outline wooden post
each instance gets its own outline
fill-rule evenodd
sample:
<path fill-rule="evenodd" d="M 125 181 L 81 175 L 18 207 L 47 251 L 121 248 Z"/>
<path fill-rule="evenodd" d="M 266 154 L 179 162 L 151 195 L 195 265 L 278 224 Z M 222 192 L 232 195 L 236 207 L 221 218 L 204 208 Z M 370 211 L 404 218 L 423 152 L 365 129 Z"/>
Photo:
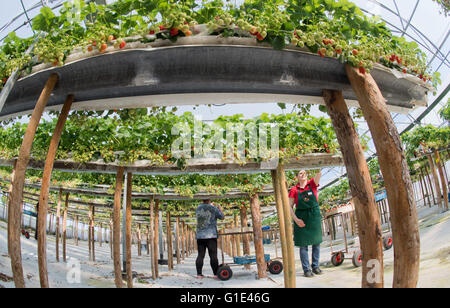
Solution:
<path fill-rule="evenodd" d="M 89 261 L 92 262 L 92 238 L 91 238 L 93 233 L 92 232 L 91 227 L 92 229 L 92 205 L 93 204 L 89 203 L 89 214 L 88 231 L 88 238 L 89 256 Z"/>
<path fill-rule="evenodd" d="M 169 211 L 167 211 L 166 214 L 166 227 L 167 239 L 168 265 L 168 269 L 169 271 L 173 269 L 173 258 L 172 239 L 172 235 L 171 224 L 170 219 L 171 221 L 171 216 Z"/>
<path fill-rule="evenodd" d="M 232 257 L 235 257 L 237 252 L 236 241 L 236 237 L 234 234 L 230 236 L 232 251 Z M 234 229 L 235 227 L 234 221 L 233 220 L 230 224 L 231 229 Z"/>
<path fill-rule="evenodd" d="M 283 209 L 282 199 L 279 185 L 279 181 L 277 178 L 277 171 L 272 169 L 271 173 L 273 186 L 274 189 L 275 201 L 278 218 L 280 233 L 280 238 L 282 255 L 283 263 L 285 269 L 289 269 L 290 268 L 289 263 L 289 259 L 287 249 L 287 242 L 286 233 L 285 218 L 284 214 Z M 287 270 L 283 270 L 284 278 L 284 283 L 286 288 L 292 288 L 291 283 L 292 279 L 289 276 L 289 271 Z"/>
<path fill-rule="evenodd" d="M 151 261 L 152 277 L 154 281 L 156 278 L 155 259 L 155 255 L 154 248 L 155 250 L 154 241 L 154 229 L 155 231 L 154 222 L 154 204 L 155 204 L 154 200 L 151 200 L 150 205 L 150 233 L 151 251 Z"/>
<path fill-rule="evenodd" d="M 240 213 L 241 227 L 242 229 L 247 228 L 248 224 L 247 211 L 247 209 L 243 204 L 240 208 Z M 247 234 L 243 234 L 242 238 L 243 244 L 243 252 L 244 256 L 246 255 L 250 255 L 250 242 L 249 235 Z M 246 264 L 244 267 L 247 269 L 250 269 L 250 265 Z"/>
<path fill-rule="evenodd" d="M 69 193 L 66 193 L 65 204 L 63 218 L 63 261 L 65 262 L 67 261 L 66 254 L 67 256 L 66 250 L 67 232 L 67 219 L 68 209 Z"/>
<path fill-rule="evenodd" d="M 138 223 L 137 229 L 136 233 L 137 231 L 137 244 L 138 252 L 138 256 L 141 256 L 141 247 L 142 249 L 141 240 L 141 225 L 142 224 Z"/>
<path fill-rule="evenodd" d="M 408 167 L 399 134 L 388 110 L 384 99 L 375 81 L 370 74 L 360 74 L 357 68 L 346 65 L 347 76 L 360 104 L 361 109 L 369 127 L 377 151 L 380 168 L 384 179 L 390 211 L 393 239 L 395 244 L 394 251 L 394 270 L 393 287 L 417 287 L 420 262 L 420 238 L 417 211 L 415 201 L 412 197 L 412 185 Z"/>
<path fill-rule="evenodd" d="M 95 206 L 92 206 L 92 212 L 91 229 L 91 236 L 92 254 L 92 261 L 95 262 Z"/>
<path fill-rule="evenodd" d="M 423 167 L 424 168 L 427 180 L 428 186 L 430 189 L 431 194 L 433 199 L 433 205 L 437 204 L 436 198 L 432 182 L 430 177 L 431 175 L 431 170 L 430 172 L 425 164 Z"/>
<path fill-rule="evenodd" d="M 323 92 L 325 102 L 340 146 L 347 172 L 351 192 L 359 229 L 360 246 L 363 253 L 362 278 L 362 287 L 373 287 L 382 288 L 384 284 L 383 281 L 383 253 L 381 224 L 372 184 L 368 167 L 360 141 L 343 96 L 341 91 L 325 90 Z M 367 282 L 367 276 L 373 266 L 368 267 L 368 260 L 378 260 L 380 267 L 380 280 L 376 282 Z"/>
<path fill-rule="evenodd" d="M 25 288 L 25 282 L 23 273 L 21 249 L 21 225 L 22 209 L 23 193 L 26 169 L 30 158 L 31 148 L 38 125 L 45 107 L 58 80 L 57 74 L 52 74 L 49 78 L 37 102 L 32 114 L 19 151 L 19 155 L 14 167 L 11 177 L 11 187 L 9 196 L 8 217 L 8 252 L 11 259 L 11 267 L 15 285 L 16 288 Z M 45 244 L 47 205 L 40 206 L 39 218 L 45 217 L 43 220 L 44 224 L 39 224 L 38 229 L 39 234 L 43 234 L 40 238 L 45 240 L 40 244 Z M 48 189 L 48 182 L 41 189 Z M 46 268 L 41 271 L 45 277 Z M 43 174 L 49 177 L 48 172 Z M 44 259 L 40 258 L 41 263 Z"/>
<path fill-rule="evenodd" d="M 286 231 L 285 231 L 287 243 L 287 255 L 289 260 L 288 267 L 284 269 L 288 271 L 288 275 L 290 280 L 289 287 L 294 288 L 296 287 L 295 268 L 294 241 L 293 243 L 293 228 L 288 195 L 287 186 L 285 175 L 284 167 L 280 164 L 279 164 L 276 171 L 277 173 L 278 184 L 278 188 L 280 192 L 283 206 L 283 211 Z"/>
<path fill-rule="evenodd" d="M 240 241 L 240 235 L 236 235 L 236 249 L 237 256 L 242 256 L 240 247 L 241 246 Z M 237 214 L 235 214 L 234 217 L 234 224 L 236 228 L 239 226 L 239 219 Z"/>
<path fill-rule="evenodd" d="M 159 258 L 158 254 L 159 250 L 159 206 L 159 200 L 156 200 L 154 207 L 154 235 L 153 250 L 155 266 L 155 277 L 159 279 L 159 261 L 158 263 Z"/>
<path fill-rule="evenodd" d="M 176 218 L 176 239 L 177 243 L 176 248 L 177 264 L 179 264 L 181 263 L 180 256 L 180 229 L 179 231 L 180 225 L 180 220 L 178 216 Z"/>
<path fill-rule="evenodd" d="M 149 239 L 149 227 L 150 226 L 146 225 L 146 243 L 147 243 L 146 247 L 147 253 L 147 257 L 150 253 L 150 251 L 149 244 L 150 246 Z"/>
<path fill-rule="evenodd" d="M 109 231 L 109 237 L 110 255 L 111 259 L 114 260 L 113 242 L 113 215 L 112 212 L 110 216 Z"/>
<path fill-rule="evenodd" d="M 126 234 L 125 238 L 126 244 L 126 262 L 127 284 L 127 288 L 133 288 L 132 265 L 132 250 L 131 252 L 132 244 L 132 187 L 132 173 L 128 172 L 127 174 L 126 203 Z"/>
<path fill-rule="evenodd" d="M 115 284 L 117 288 L 122 288 L 122 276 L 120 254 L 120 232 L 121 234 L 120 221 L 121 199 L 123 179 L 124 172 L 124 168 L 120 166 L 117 170 L 116 179 L 116 184 L 114 196 L 113 222 L 113 254 L 114 264 L 115 280 Z"/>
<path fill-rule="evenodd" d="M 448 211 L 448 195 L 447 184 L 442 167 L 441 163 L 440 162 L 440 156 L 438 151 L 436 149 L 434 152 L 435 156 L 435 160 L 438 170 L 439 173 L 442 186 L 442 191 L 444 199 L 444 205 L 443 207 L 445 211 Z"/>
<path fill-rule="evenodd" d="M 260 210 L 260 205 L 258 196 L 259 195 L 255 194 L 250 197 L 250 201 L 252 217 L 253 229 L 255 250 L 256 256 L 256 260 L 258 272 L 258 277 L 263 278 L 267 277 L 267 272 L 266 274 L 267 266 L 264 256 L 263 238 L 262 229 Z"/>
<path fill-rule="evenodd" d="M 78 236 L 79 228 L 78 223 L 79 225 L 79 219 L 78 214 L 75 219 L 75 245 L 78 246 Z"/>
<path fill-rule="evenodd" d="M 59 252 L 60 232 L 60 220 L 61 212 L 62 192 L 62 188 L 60 188 L 59 193 L 57 205 L 56 218 L 56 241 L 55 245 L 56 251 L 56 261 L 59 262 Z"/>
<path fill-rule="evenodd" d="M 183 260 L 185 260 L 186 254 L 185 237 L 185 224 L 183 220 L 181 223 L 181 239 L 182 249 L 182 253 L 181 255 Z"/>
<path fill-rule="evenodd" d="M 46 236 L 45 232 L 48 204 L 49 189 L 54 160 L 58 146 L 63 130 L 63 128 L 67 119 L 74 97 L 73 95 L 69 95 L 66 99 L 59 116 L 50 143 L 45 164 L 44 167 L 39 202 L 38 227 L 38 258 L 40 282 L 42 288 L 49 288 L 46 251 Z M 56 76 L 55 81 L 56 83 L 57 78 Z M 59 233 L 58 235 L 57 234 L 59 240 Z M 57 245 L 59 245 L 58 241 Z"/>
<path fill-rule="evenodd" d="M 103 235 L 103 226 L 101 222 L 99 225 L 98 235 L 97 233 L 97 235 L 99 243 L 99 246 L 102 247 Z"/>
<path fill-rule="evenodd" d="M 435 189 L 437 197 L 437 201 L 440 208 L 442 205 L 442 192 L 440 186 L 438 177 L 433 159 L 431 154 L 430 153 L 427 157 L 432 175 L 434 181 Z"/>

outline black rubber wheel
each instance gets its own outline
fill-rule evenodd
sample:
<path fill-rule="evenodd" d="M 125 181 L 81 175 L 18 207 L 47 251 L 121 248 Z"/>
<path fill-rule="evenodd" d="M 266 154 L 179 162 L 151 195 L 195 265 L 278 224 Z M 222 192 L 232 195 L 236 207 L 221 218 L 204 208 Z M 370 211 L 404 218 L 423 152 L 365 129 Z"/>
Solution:
<path fill-rule="evenodd" d="M 280 274 L 283 270 L 283 266 L 282 262 L 276 260 L 269 263 L 268 269 L 271 274 Z"/>
<path fill-rule="evenodd" d="M 362 265 L 362 252 L 363 251 L 359 250 L 355 252 L 352 258 L 352 262 L 355 267 L 361 267 Z"/>
<path fill-rule="evenodd" d="M 217 275 L 220 280 L 224 281 L 229 280 L 232 276 L 233 275 L 232 271 L 230 267 L 226 265 L 222 265 L 224 266 L 220 266 L 218 269 Z"/>
<path fill-rule="evenodd" d="M 30 238 L 30 236 L 29 232 L 25 232 L 24 236 L 28 239 Z"/>
<path fill-rule="evenodd" d="M 340 266 L 344 261 L 345 256 L 343 252 L 338 252 L 332 255 L 331 261 L 334 266 Z"/>
<path fill-rule="evenodd" d="M 383 240 L 383 245 L 386 251 L 387 250 L 388 250 L 392 248 L 393 244 L 393 240 L 391 235 L 389 234 L 385 236 Z"/>

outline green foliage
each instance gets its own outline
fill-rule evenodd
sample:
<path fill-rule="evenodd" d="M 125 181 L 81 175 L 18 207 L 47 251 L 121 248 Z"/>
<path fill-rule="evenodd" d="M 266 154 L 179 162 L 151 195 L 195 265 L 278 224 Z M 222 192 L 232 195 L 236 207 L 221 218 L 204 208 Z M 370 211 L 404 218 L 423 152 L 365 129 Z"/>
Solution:
<path fill-rule="evenodd" d="M 24 52 L 34 38 L 20 39 L 13 32 L 0 49 L 0 89 L 16 68 L 30 72 L 32 66 L 39 63 L 48 63 L 58 66 L 64 65 L 66 59 L 73 50 L 90 52 L 96 49 L 104 53 L 107 47 L 123 48 L 127 42 L 136 41 L 149 42 L 159 38 L 174 41 L 179 37 L 194 35 L 194 27 L 198 24 L 206 24 L 210 35 L 254 37 L 257 41 L 267 43 L 278 50 L 291 46 L 304 48 L 323 57 L 333 57 L 369 72 L 375 62 L 418 76 L 427 81 L 434 79 L 434 85 L 439 76 L 430 76 L 427 72 L 425 54 L 418 48 L 417 44 L 408 42 L 403 38 L 393 36 L 384 23 L 375 18 L 368 18 L 352 2 L 345 0 L 273 0 L 269 1 L 247 0 L 238 6 L 230 1 L 211 0 L 199 2 L 191 0 L 175 1 L 151 0 L 118 0 L 106 6 L 80 0 L 64 2 L 63 8 L 56 14 L 45 6 L 33 20 L 33 30 L 44 33 L 45 37 L 40 38 L 32 56 L 25 56 Z M 36 55 L 37 62 L 31 57 Z"/>
<path fill-rule="evenodd" d="M 450 122 L 450 97 L 447 101 L 446 105 L 439 111 L 439 116 L 445 121 Z"/>

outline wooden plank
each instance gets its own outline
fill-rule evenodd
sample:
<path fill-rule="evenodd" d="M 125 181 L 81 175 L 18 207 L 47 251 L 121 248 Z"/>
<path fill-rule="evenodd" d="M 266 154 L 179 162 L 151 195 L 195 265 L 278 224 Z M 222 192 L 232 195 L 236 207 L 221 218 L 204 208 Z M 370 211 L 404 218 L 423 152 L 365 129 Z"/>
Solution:
<path fill-rule="evenodd" d="M 67 223 L 68 205 L 69 193 L 66 193 L 65 204 L 63 218 L 63 261 L 66 262 L 67 260 L 66 242 L 67 240 Z"/>
<path fill-rule="evenodd" d="M 132 265 L 132 254 L 131 250 L 132 244 L 132 239 L 131 235 L 132 229 L 132 210 L 131 212 L 132 204 L 132 200 L 131 196 L 132 188 L 132 173 L 127 173 L 127 186 L 126 190 L 127 194 L 126 197 L 126 236 L 124 240 L 126 241 L 126 262 L 127 284 L 127 288 L 133 288 Z"/>
<path fill-rule="evenodd" d="M 259 209 L 259 199 L 257 194 L 250 197 L 250 205 L 252 216 L 253 229 L 255 250 L 258 276 L 259 279 L 267 277 L 267 272 L 266 274 L 267 266 L 264 256 L 263 236 L 262 229 L 261 219 Z"/>

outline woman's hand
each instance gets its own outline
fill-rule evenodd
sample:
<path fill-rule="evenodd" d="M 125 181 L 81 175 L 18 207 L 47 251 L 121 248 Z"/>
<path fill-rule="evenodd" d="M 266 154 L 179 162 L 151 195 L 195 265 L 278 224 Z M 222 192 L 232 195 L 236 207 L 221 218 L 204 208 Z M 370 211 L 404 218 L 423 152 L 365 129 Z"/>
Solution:
<path fill-rule="evenodd" d="M 295 221 L 298 227 L 303 228 L 306 226 L 303 220 L 301 219 L 296 219 Z"/>

